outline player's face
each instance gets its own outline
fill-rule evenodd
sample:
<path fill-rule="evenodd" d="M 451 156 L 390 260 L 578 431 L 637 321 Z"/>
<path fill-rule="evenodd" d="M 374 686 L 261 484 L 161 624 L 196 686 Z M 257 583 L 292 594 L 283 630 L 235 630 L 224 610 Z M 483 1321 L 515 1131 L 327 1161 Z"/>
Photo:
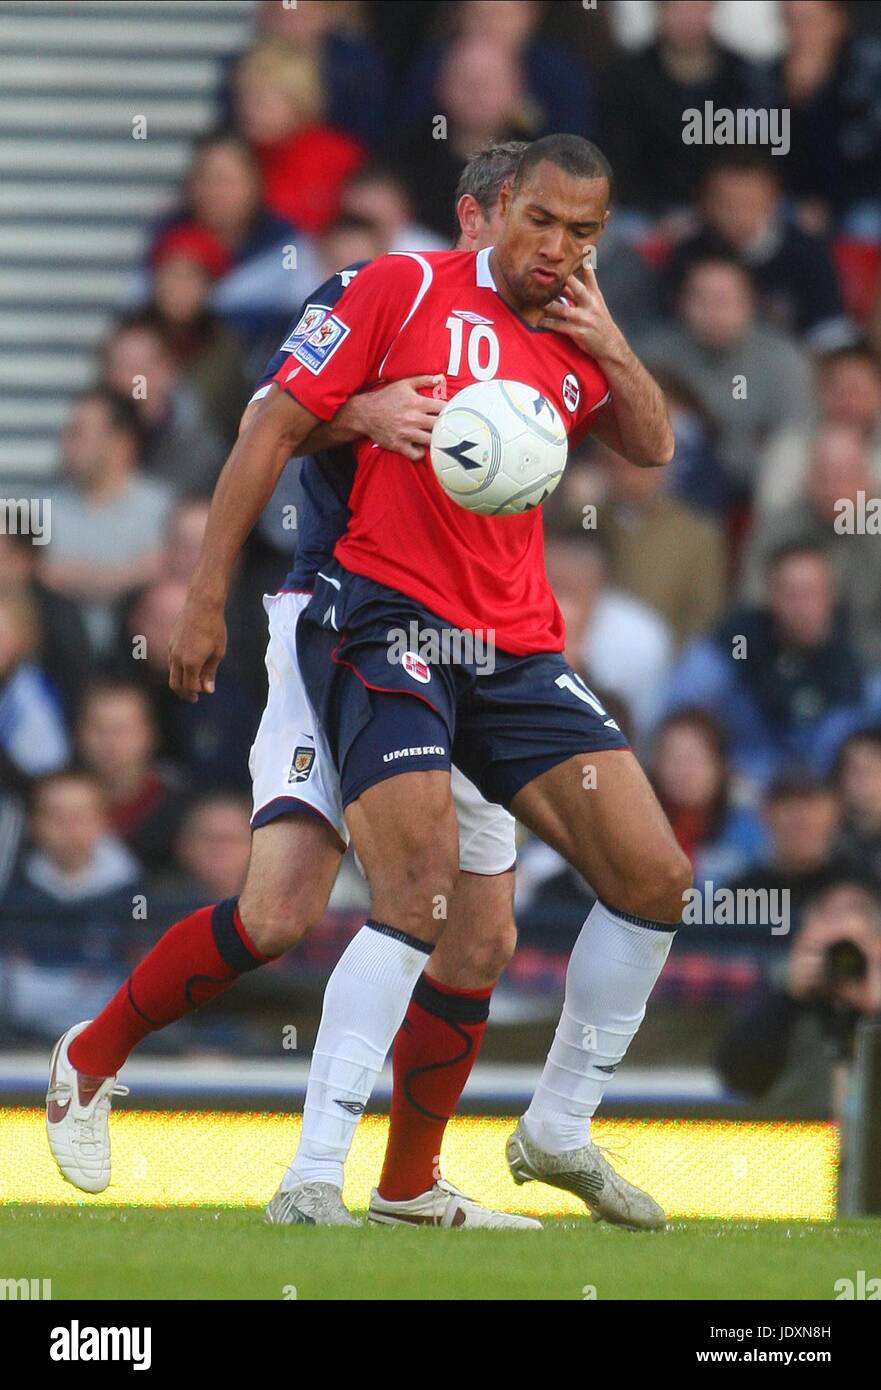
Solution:
<path fill-rule="evenodd" d="M 568 277 L 581 270 L 587 248 L 595 245 L 608 219 L 608 185 L 605 178 L 586 179 L 571 176 L 548 161 L 541 161 L 515 194 L 509 187 L 503 188 L 500 198 L 501 230 L 495 245 L 495 265 L 521 311 L 538 310 L 559 296 Z"/>

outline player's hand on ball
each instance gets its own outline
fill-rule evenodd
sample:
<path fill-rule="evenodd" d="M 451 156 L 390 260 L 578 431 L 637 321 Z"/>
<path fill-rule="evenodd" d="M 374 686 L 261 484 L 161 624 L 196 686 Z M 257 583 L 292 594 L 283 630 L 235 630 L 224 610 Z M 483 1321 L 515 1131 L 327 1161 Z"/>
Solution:
<path fill-rule="evenodd" d="M 623 335 L 613 320 L 600 290 L 593 268 L 585 263 L 583 271 L 584 283 L 573 274 L 566 281 L 565 292 L 569 302 L 553 301 L 547 305 L 539 325 L 570 336 L 586 355 L 599 359 L 613 355 L 626 345 Z"/>
<path fill-rule="evenodd" d="M 366 436 L 385 449 L 399 453 L 414 461 L 421 459 L 430 444 L 433 425 L 446 400 L 422 394 L 427 388 L 435 386 L 439 378 L 431 375 L 421 375 L 399 380 L 359 398 Z"/>
<path fill-rule="evenodd" d="M 169 646 L 169 686 L 183 699 L 194 704 L 202 693 L 213 693 L 217 668 L 225 653 L 227 638 L 223 609 L 202 604 L 194 605 L 188 601 L 176 623 Z"/>

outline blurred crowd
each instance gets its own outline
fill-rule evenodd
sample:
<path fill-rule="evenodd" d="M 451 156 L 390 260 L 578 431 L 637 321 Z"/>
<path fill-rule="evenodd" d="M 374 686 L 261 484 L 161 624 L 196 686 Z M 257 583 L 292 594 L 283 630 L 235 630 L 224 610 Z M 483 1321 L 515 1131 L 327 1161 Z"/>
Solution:
<path fill-rule="evenodd" d="M 870 957 L 881 939 L 881 568 L 872 503 L 881 481 L 881 7 L 834 0 L 783 0 L 772 15 L 779 32 L 776 57 L 751 57 L 749 5 L 727 8 L 724 43 L 713 0 L 666 0 L 648 7 L 652 37 L 635 47 L 623 43 L 612 6 L 513 0 L 270 3 L 256 7 L 253 44 L 225 66 L 219 127 L 195 147 L 177 211 L 155 228 L 128 312 L 102 344 L 94 385 L 76 401 L 62 433 L 49 546 L 0 534 L 0 910 L 11 925 L 3 980 L 21 1027 L 35 1027 L 34 981 L 55 970 L 62 1013 L 74 978 L 112 977 L 127 940 L 71 935 L 42 949 L 33 923 L 110 926 L 158 931 L 183 908 L 236 893 L 248 858 L 248 753 L 265 693 L 262 593 L 277 588 L 297 542 L 278 501 L 298 502 L 293 463 L 243 555 L 229 613 L 229 648 L 215 696 L 191 707 L 168 692 L 165 652 L 198 552 L 210 495 L 255 380 L 302 301 L 334 270 L 394 250 L 445 249 L 454 239 L 454 190 L 466 159 L 486 143 L 572 130 L 597 141 L 617 175 L 612 223 L 598 246 L 597 275 L 612 312 L 666 392 L 678 448 L 669 470 L 638 470 L 590 442 L 577 453 L 546 512 L 548 570 L 568 623 L 568 658 L 626 727 L 702 885 L 788 888 L 794 914 L 789 938 L 744 924 L 683 931 L 658 991 L 744 1005 L 722 1063 L 730 1085 L 759 1096 L 773 1084 L 740 1044 L 771 996 L 818 1001 L 788 964 L 802 927 L 844 891 L 863 895 Z M 524 840 L 517 884 L 522 947 L 508 978 L 524 990 L 554 981 L 589 900 L 588 889 L 544 846 Z M 683 110 L 784 107 L 790 115 L 788 154 L 759 145 L 683 145 Z M 354 872 L 338 888 L 337 907 L 357 908 L 364 890 Z"/>

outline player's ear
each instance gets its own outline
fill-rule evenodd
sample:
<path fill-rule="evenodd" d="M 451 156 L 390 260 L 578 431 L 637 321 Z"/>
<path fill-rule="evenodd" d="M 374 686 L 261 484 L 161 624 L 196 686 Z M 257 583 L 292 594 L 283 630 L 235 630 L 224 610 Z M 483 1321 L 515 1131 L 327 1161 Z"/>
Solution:
<path fill-rule="evenodd" d="M 479 238 L 485 220 L 483 212 L 474 196 L 468 193 L 461 195 L 456 205 L 456 213 L 462 237 L 472 242 Z"/>

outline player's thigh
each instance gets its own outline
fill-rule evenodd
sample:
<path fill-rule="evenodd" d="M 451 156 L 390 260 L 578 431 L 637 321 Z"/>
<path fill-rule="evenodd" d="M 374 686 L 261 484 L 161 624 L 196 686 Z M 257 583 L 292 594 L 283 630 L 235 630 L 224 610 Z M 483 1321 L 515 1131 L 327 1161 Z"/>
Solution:
<path fill-rule="evenodd" d="M 684 894 L 691 882 L 691 870 L 649 782 L 633 754 L 625 748 L 576 754 L 546 771 L 522 787 L 511 802 L 514 814 L 581 872 L 598 896 L 615 909 L 671 923 L 680 919 Z"/>
<path fill-rule="evenodd" d="M 246 882 L 239 898 L 239 911 L 246 930 L 259 949 L 268 955 L 279 955 L 302 939 L 320 919 L 324 912 L 342 859 L 343 847 L 333 828 L 316 816 L 287 813 L 254 830 Z"/>
<path fill-rule="evenodd" d="M 373 917 L 428 942 L 437 939 L 444 926 L 444 910 L 454 891 L 457 875 L 457 832 L 448 771 L 441 768 L 390 775 L 365 787 L 346 807 L 346 817 L 352 841 L 370 885 Z"/>
<path fill-rule="evenodd" d="M 427 970 L 432 979 L 455 989 L 479 989 L 491 987 L 504 971 L 516 948 L 516 929 L 513 909 L 514 871 L 485 874 L 464 871 L 460 873 L 449 907 L 442 935 L 428 963 Z"/>

